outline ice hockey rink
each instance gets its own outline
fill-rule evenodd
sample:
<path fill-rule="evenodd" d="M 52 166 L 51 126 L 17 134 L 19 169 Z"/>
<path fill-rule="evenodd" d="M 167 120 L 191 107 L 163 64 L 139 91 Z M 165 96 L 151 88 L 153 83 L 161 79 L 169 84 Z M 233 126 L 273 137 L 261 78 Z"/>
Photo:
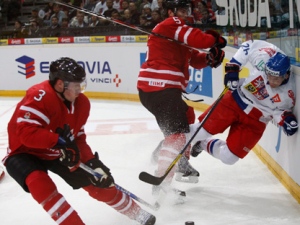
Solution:
<path fill-rule="evenodd" d="M 234 165 L 228 166 L 215 159 L 204 152 L 196 158 L 191 158 L 191 163 L 201 173 L 198 184 L 186 184 L 173 181 L 174 186 L 187 192 L 185 204 L 175 205 L 167 199 L 157 212 L 139 204 L 145 209 L 153 213 L 157 218 L 156 225 L 184 225 L 186 221 L 194 221 L 195 225 L 300 225 L 300 205 L 261 161 L 252 153 Z M 92 104 L 90 117 L 86 126 L 87 140 L 94 151 L 98 151 L 103 162 L 110 168 L 116 182 L 120 186 L 128 190 L 142 199 L 152 204 L 154 203 L 151 193 L 151 185 L 138 180 L 138 175 L 142 170 L 153 174 L 156 165 L 151 164 L 150 157 L 152 152 L 163 137 L 158 128 L 153 116 L 137 102 L 98 100 L 91 100 Z M 55 224 L 45 211 L 31 198 L 30 194 L 24 192 L 18 184 L 7 173 L 0 183 L 0 225 L 51 225 Z M 73 190 L 57 176 L 50 173 L 59 190 L 78 213 L 87 225 L 135 225 L 136 223 L 102 203 L 90 198 L 84 190 Z M 0 157 L 3 158 L 6 152 L 7 140 L 6 126 L 13 112 L 15 105 L 20 98 L 6 98 L 0 97 Z M 218 137 L 225 139 L 227 134 L 223 134 Z"/>

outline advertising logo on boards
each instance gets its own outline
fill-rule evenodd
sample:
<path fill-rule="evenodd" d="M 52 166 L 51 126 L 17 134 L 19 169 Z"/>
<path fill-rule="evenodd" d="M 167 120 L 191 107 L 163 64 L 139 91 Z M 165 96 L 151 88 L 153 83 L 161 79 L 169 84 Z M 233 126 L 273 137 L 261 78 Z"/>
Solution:
<path fill-rule="evenodd" d="M 86 71 L 87 77 L 90 82 L 99 84 L 108 85 L 115 85 L 116 88 L 120 87 L 120 85 L 122 82 L 120 74 L 113 73 L 111 66 L 109 62 L 110 61 L 99 62 L 101 61 L 91 61 L 77 60 L 77 63 L 82 66 L 85 71 Z M 41 74 L 49 74 L 49 69 L 51 62 L 49 61 L 40 61 L 42 62 L 38 62 L 38 66 L 37 68 Z M 27 57 L 28 62 L 31 58 L 27 56 L 23 56 L 18 59 L 20 61 L 22 57 Z M 29 67 L 28 65 L 28 69 L 29 71 Z"/>
<path fill-rule="evenodd" d="M 35 75 L 35 68 L 34 63 L 35 65 L 35 60 L 32 58 L 25 55 L 23 55 L 15 60 L 17 63 L 18 61 L 18 73 L 25 75 L 26 79 L 27 79 Z"/>

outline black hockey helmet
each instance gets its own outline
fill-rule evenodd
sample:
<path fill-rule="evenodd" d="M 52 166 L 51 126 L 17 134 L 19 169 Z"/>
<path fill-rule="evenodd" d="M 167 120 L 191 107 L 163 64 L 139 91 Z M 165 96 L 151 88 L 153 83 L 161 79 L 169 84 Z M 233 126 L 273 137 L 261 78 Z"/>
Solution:
<path fill-rule="evenodd" d="M 60 79 L 64 81 L 65 82 L 77 82 L 81 83 L 81 82 L 85 81 L 86 75 L 85 70 L 74 60 L 70 58 L 67 57 L 63 57 L 55 61 L 50 64 L 50 68 L 49 79 L 52 86 L 55 84 L 58 79 Z"/>

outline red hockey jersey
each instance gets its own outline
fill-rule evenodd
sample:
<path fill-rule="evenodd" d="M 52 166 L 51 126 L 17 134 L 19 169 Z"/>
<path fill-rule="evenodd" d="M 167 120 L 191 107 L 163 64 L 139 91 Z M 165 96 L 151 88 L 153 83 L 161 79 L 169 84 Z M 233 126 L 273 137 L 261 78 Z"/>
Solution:
<path fill-rule="evenodd" d="M 188 72 L 189 65 L 197 69 L 201 69 L 207 66 L 206 59 L 206 53 L 201 53 L 198 51 L 160 37 L 151 34 L 148 41 L 148 48 L 146 60 L 141 67 L 138 79 L 137 87 L 145 92 L 159 91 L 168 88 L 177 88 L 185 90 L 189 80 L 189 70 Z M 215 37 L 205 33 L 198 29 L 185 25 L 185 22 L 181 19 L 177 17 L 169 17 L 157 25 L 152 32 L 181 42 L 194 48 L 201 49 L 211 48 L 215 43 Z"/>
<path fill-rule="evenodd" d="M 84 126 L 89 115 L 90 107 L 90 103 L 88 99 L 85 95 L 81 94 L 77 97 L 75 101 L 71 103 L 70 110 L 67 107 L 59 97 L 48 81 L 43 82 L 35 85 L 28 89 L 25 96 L 17 105 L 14 113 L 8 125 L 8 131 L 9 143 L 7 156 L 19 153 L 27 153 L 35 155 L 42 159 L 51 160 L 59 157 L 59 151 L 51 148 L 57 144 L 58 136 L 55 132 L 58 127 L 63 128 L 63 124 L 69 124 L 81 153 L 81 161 L 85 162 L 93 157 L 93 154 L 89 146 L 86 142 L 86 136 L 84 130 Z"/>

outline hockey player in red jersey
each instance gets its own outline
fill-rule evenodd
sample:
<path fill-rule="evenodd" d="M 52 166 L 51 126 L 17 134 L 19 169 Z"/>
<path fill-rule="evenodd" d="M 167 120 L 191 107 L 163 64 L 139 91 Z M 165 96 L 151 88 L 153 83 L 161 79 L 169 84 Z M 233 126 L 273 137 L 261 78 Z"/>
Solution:
<path fill-rule="evenodd" d="M 147 45 L 148 47 L 146 61 L 142 64 L 138 78 L 137 86 L 141 103 L 147 109 L 154 115 L 159 126 L 164 135 L 164 140 L 159 148 L 158 157 L 158 167 L 156 173 L 157 176 L 162 176 L 170 164 L 184 147 L 188 140 L 185 135 L 189 132 L 189 124 L 194 123 L 195 117 L 193 108 L 188 106 L 182 98 L 182 93 L 184 93 L 189 80 L 189 66 L 199 69 L 209 66 L 213 68 L 217 67 L 222 63 L 224 56 L 224 51 L 221 50 L 227 45 L 226 40 L 213 30 L 203 32 L 199 29 L 188 26 L 185 22 L 190 7 L 189 0 L 165 0 L 164 5 L 166 16 L 164 21 L 155 26 L 152 32 L 159 35 L 150 35 Z M 182 156 L 179 165 L 179 170 L 185 178 L 192 176 L 198 177 L 199 174 L 188 162 L 186 157 Z M 171 187 L 171 181 L 176 170 L 172 170 L 168 175 L 163 183 L 158 188 L 154 187 L 154 193 L 161 189 L 168 191 Z M 209 53 L 200 52 L 194 49 L 205 49 L 210 48 Z M 172 39 L 185 44 L 185 45 L 166 39 L 168 38 Z M 163 39 L 161 36 L 168 37 Z"/>
<path fill-rule="evenodd" d="M 58 175 L 74 189 L 83 188 L 92 198 L 105 203 L 120 213 L 144 225 L 154 225 L 155 217 L 140 207 L 127 195 L 117 189 L 114 185 L 114 180 L 108 168 L 100 160 L 97 151 L 94 155 L 87 142 L 84 127 L 89 115 L 90 103 L 87 97 L 81 93 L 86 84 L 86 75 L 84 69 L 72 59 L 64 57 L 52 62 L 50 66 L 49 80 L 35 85 L 28 89 L 25 96 L 17 105 L 14 113 L 8 125 L 9 146 L 7 154 L 3 161 L 10 176 L 27 192 L 38 202 L 57 224 L 64 225 L 83 225 L 84 223 L 76 212 L 59 192 L 47 172 L 50 171 Z M 78 167 L 78 163 L 84 163 L 102 175 L 101 179 L 96 178 Z"/>

